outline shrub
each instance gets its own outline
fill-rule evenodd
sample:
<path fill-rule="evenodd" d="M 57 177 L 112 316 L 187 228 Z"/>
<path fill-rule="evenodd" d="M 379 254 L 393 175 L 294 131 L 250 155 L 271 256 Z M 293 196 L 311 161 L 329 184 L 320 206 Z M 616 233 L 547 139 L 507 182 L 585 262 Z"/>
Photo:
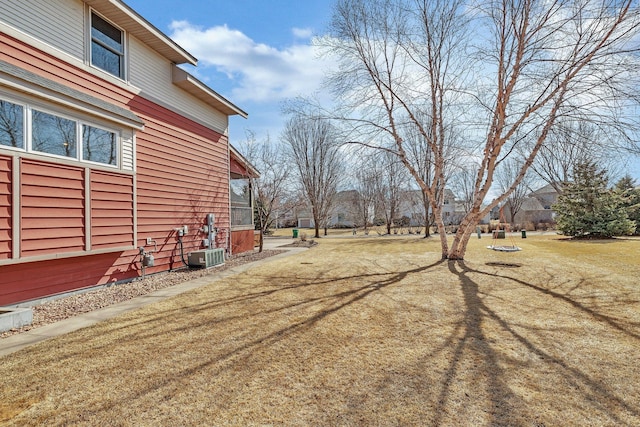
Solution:
<path fill-rule="evenodd" d="M 595 163 L 588 161 L 576 165 L 573 174 L 573 182 L 565 184 L 562 192 L 553 208 L 557 214 L 557 227 L 563 234 L 575 237 L 586 237 L 607 238 L 620 235 L 631 234 L 635 229 L 635 224 L 628 219 L 627 212 L 622 203 L 622 198 L 607 187 L 606 171 L 598 169 Z"/>

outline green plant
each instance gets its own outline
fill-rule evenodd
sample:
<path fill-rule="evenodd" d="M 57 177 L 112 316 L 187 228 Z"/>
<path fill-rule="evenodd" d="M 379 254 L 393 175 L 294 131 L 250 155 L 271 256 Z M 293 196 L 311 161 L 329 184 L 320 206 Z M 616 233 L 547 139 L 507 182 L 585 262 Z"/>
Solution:
<path fill-rule="evenodd" d="M 564 185 L 563 191 L 553 208 L 558 215 L 557 220 L 557 227 L 563 234 L 575 237 L 587 237 L 606 238 L 633 233 L 635 229 L 635 223 L 629 219 L 619 194 L 609 189 L 607 185 L 606 171 L 598 169 L 595 162 L 588 161 L 576 164 L 573 174 L 573 181 Z"/>

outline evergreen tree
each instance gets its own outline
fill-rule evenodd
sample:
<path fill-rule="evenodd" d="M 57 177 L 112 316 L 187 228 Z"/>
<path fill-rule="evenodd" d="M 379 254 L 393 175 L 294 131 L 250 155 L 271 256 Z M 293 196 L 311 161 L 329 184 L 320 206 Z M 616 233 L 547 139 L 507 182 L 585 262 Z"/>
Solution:
<path fill-rule="evenodd" d="M 616 193 L 619 194 L 622 199 L 622 205 L 625 209 L 630 220 L 635 223 L 635 230 L 634 234 L 640 234 L 640 187 L 636 187 L 635 181 L 628 175 L 619 180 L 616 184 L 615 189 Z"/>
<path fill-rule="evenodd" d="M 587 161 L 576 164 L 573 174 L 573 181 L 564 185 L 562 194 L 553 208 L 558 215 L 557 220 L 558 229 L 566 235 L 577 237 L 588 237 L 605 238 L 633 233 L 636 224 L 629 219 L 621 196 L 608 188 L 608 181 L 606 177 L 606 171 L 598 169 L 595 162 Z"/>

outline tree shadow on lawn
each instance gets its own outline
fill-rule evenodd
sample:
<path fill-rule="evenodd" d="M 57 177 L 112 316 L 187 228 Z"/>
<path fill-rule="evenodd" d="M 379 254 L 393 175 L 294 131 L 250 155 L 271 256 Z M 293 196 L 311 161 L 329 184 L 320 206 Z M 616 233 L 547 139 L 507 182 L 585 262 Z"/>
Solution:
<path fill-rule="evenodd" d="M 257 352 L 310 329 L 329 316 L 365 299 L 374 293 L 401 282 L 410 275 L 423 273 L 444 262 L 438 261 L 429 265 L 392 273 L 377 273 L 325 279 L 315 279 L 295 284 L 275 286 L 271 289 L 232 296 L 204 302 L 171 308 L 140 316 L 128 316 L 124 321 L 118 318 L 93 326 L 91 335 L 97 337 L 103 334 L 113 334 L 120 337 L 116 343 L 109 341 L 100 344 L 100 339 L 87 339 L 86 334 L 70 334 L 60 338 L 66 342 L 59 345 L 76 350 L 52 354 L 42 353 L 42 364 L 67 362 L 72 363 L 75 358 L 84 359 L 88 353 L 92 355 L 114 351 L 114 345 L 121 346 L 157 342 L 165 336 L 176 336 L 190 331 L 216 328 L 222 323 L 247 320 L 247 314 L 227 316 L 212 320 L 206 316 L 199 320 L 187 322 L 177 322 L 175 327 L 167 327 L 167 319 L 197 317 L 210 313 L 223 306 L 242 304 L 271 297 L 278 294 L 306 288 L 317 288 L 340 281 L 361 280 L 370 281 L 359 286 L 326 295 L 320 295 L 252 312 L 249 317 L 270 315 L 296 308 L 305 312 L 314 311 L 309 308 L 317 305 L 315 313 L 300 320 L 255 337 L 242 336 L 238 345 L 213 357 L 204 353 L 202 362 L 179 370 L 173 375 L 165 375 L 147 386 L 135 389 L 116 400 L 82 410 L 82 418 L 118 410 L 119 405 L 139 399 L 163 389 L 167 398 L 181 390 L 183 379 L 197 376 L 198 372 L 207 371 L 211 375 L 217 375 L 231 367 L 224 363 L 231 361 L 238 363 L 238 358 L 249 358 L 253 352 Z M 67 418 L 66 422 L 82 421 L 80 415 L 76 418 Z M 272 280 L 286 280 L 292 278 L 271 276 Z M 203 337 L 196 337 L 193 342 L 200 341 Z"/>
<path fill-rule="evenodd" d="M 490 399 L 490 405 L 494 410 L 491 425 L 504 425 L 521 424 L 514 419 L 514 415 L 521 409 L 516 406 L 524 404 L 511 390 L 505 380 L 508 376 L 507 372 L 500 367 L 500 359 L 504 357 L 493 349 L 484 331 L 483 322 L 496 322 L 502 330 L 515 339 L 518 343 L 547 364 L 557 369 L 560 375 L 572 384 L 576 391 L 583 391 L 585 400 L 592 402 L 594 410 L 604 413 L 609 422 L 625 424 L 616 412 L 630 414 L 634 417 L 640 417 L 640 408 L 636 402 L 632 403 L 617 395 L 613 389 L 603 382 L 592 378 L 586 373 L 571 365 L 570 358 L 564 360 L 545 350 L 514 329 L 512 324 L 503 318 L 485 302 L 478 282 L 470 276 L 475 275 L 494 277 L 523 286 L 562 302 L 568 304 L 580 313 L 606 325 L 638 341 L 640 337 L 615 319 L 600 313 L 562 294 L 544 288 L 520 279 L 470 268 L 464 261 L 449 261 L 449 272 L 458 276 L 463 294 L 465 310 L 464 335 L 457 345 L 454 358 L 452 358 L 447 378 L 453 378 L 465 346 L 472 345 L 480 352 L 486 372 L 492 373 L 487 382 L 486 388 Z M 451 383 L 445 380 L 439 398 L 439 404 L 445 409 Z M 443 421 L 440 414 L 433 425 L 439 425 Z M 437 413 L 444 414 L 444 410 Z"/>
<path fill-rule="evenodd" d="M 438 261 L 428 265 L 393 272 L 347 275 L 343 277 L 323 278 L 323 271 L 317 272 L 315 277 L 269 277 L 274 283 L 270 289 L 247 290 L 248 285 L 238 289 L 232 288 L 229 295 L 222 295 L 193 304 L 176 298 L 172 307 L 147 310 L 98 325 L 85 333 L 67 335 L 59 345 L 69 348 L 41 355 L 43 365 L 94 357 L 104 352 L 114 352 L 114 348 L 124 346 L 143 347 L 157 345 L 166 337 L 182 337 L 177 344 L 187 350 L 191 347 L 205 350 L 199 362 L 172 367 L 174 371 L 155 377 L 142 386 L 121 391 L 117 396 L 82 411 L 82 417 L 110 413 L 123 405 L 161 394 L 167 399 L 179 393 L 186 383 L 204 373 L 215 378 L 243 366 L 242 378 L 252 378 L 261 368 L 246 362 L 254 354 L 279 345 L 288 339 L 320 325 L 323 320 L 394 285 L 401 285 L 409 276 L 417 276 L 428 285 L 428 272 L 445 265 L 460 286 L 462 315 L 440 348 L 425 349 L 424 370 L 432 367 L 430 360 L 440 353 L 446 354 L 448 364 L 436 382 L 429 382 L 431 390 L 421 390 L 423 399 L 431 399 L 434 408 L 423 422 L 432 425 L 448 424 L 452 406 L 452 390 L 461 379 L 462 363 L 469 364 L 469 353 L 479 356 L 472 371 L 484 389 L 479 392 L 488 399 L 480 404 L 490 425 L 523 425 L 524 421 L 513 416 L 533 417 L 528 410 L 529 404 L 510 387 L 508 371 L 503 367 L 506 356 L 496 349 L 486 330 L 485 322 L 494 322 L 520 345 L 575 385 L 576 390 L 583 390 L 585 400 L 593 400 L 600 413 L 606 412 L 609 422 L 625 423 L 616 413 L 623 412 L 639 417 L 640 409 L 617 395 L 610 387 L 594 379 L 562 358 L 553 355 L 520 333 L 486 303 L 480 284 L 472 275 L 489 276 L 527 288 L 570 305 L 580 312 L 636 339 L 638 335 L 628 330 L 619 322 L 561 294 L 519 279 L 470 268 L 463 261 Z M 237 343 L 200 342 L 209 338 L 206 332 L 222 328 L 231 323 Z M 279 321 L 262 328 L 246 328 L 247 321 L 275 314 L 279 316 Z M 275 299 L 263 305 L 263 301 L 299 290 L 305 290 L 304 297 Z M 237 312 L 212 317 L 211 313 L 231 305 L 239 307 Z M 347 391 L 354 401 L 367 399 L 367 391 Z M 324 291 L 327 285 L 357 281 L 354 286 Z M 393 377 L 380 381 L 375 389 L 383 395 Z M 114 338 L 105 343 L 88 335 L 113 334 Z M 430 374 L 414 378 L 415 382 L 427 382 L 438 374 Z M 297 310 L 297 318 L 289 323 L 285 318 L 291 310 Z M 65 422 L 81 421 L 80 416 L 73 411 Z M 258 309 L 243 313 L 244 307 L 259 302 Z M 599 401 L 613 401 L 613 408 L 607 407 Z M 421 306 L 411 306 L 406 309 L 422 310 Z M 174 326 L 166 326 L 171 319 L 176 320 Z M 219 405 L 233 398 L 228 395 Z M 136 368 L 144 369 L 143 360 Z"/>

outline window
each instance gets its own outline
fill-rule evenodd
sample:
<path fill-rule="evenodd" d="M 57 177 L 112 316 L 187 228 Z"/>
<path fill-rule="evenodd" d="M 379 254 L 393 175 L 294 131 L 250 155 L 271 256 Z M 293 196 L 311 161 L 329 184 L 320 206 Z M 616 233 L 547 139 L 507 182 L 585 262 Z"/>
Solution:
<path fill-rule="evenodd" d="M 241 226 L 245 225 L 249 226 L 253 226 L 253 211 L 251 201 L 251 192 L 249 179 L 230 179 L 230 186 L 231 210 L 231 226 Z"/>
<path fill-rule="evenodd" d="M 91 64 L 119 78 L 124 79 L 124 37 L 123 32 L 93 12 L 91 15 Z"/>
<path fill-rule="evenodd" d="M 0 145 L 24 149 L 24 110 L 23 106 L 11 103 L 7 101 L 0 100 Z"/>
<path fill-rule="evenodd" d="M 32 150 L 67 157 L 77 157 L 77 141 L 76 122 L 71 120 L 33 109 L 32 116 Z"/>
<path fill-rule="evenodd" d="M 12 147 L 27 151 L 43 153 L 74 159 L 118 167 L 119 161 L 121 138 L 118 132 L 93 125 L 73 118 L 63 117 L 53 113 L 39 110 L 34 108 L 28 104 L 21 105 L 0 99 L 0 147 Z M 26 132 L 27 122 L 31 132 Z"/>
<path fill-rule="evenodd" d="M 117 141 L 116 134 L 113 132 L 87 125 L 82 125 L 82 139 L 83 152 L 82 159 L 85 160 L 117 166 Z"/>

